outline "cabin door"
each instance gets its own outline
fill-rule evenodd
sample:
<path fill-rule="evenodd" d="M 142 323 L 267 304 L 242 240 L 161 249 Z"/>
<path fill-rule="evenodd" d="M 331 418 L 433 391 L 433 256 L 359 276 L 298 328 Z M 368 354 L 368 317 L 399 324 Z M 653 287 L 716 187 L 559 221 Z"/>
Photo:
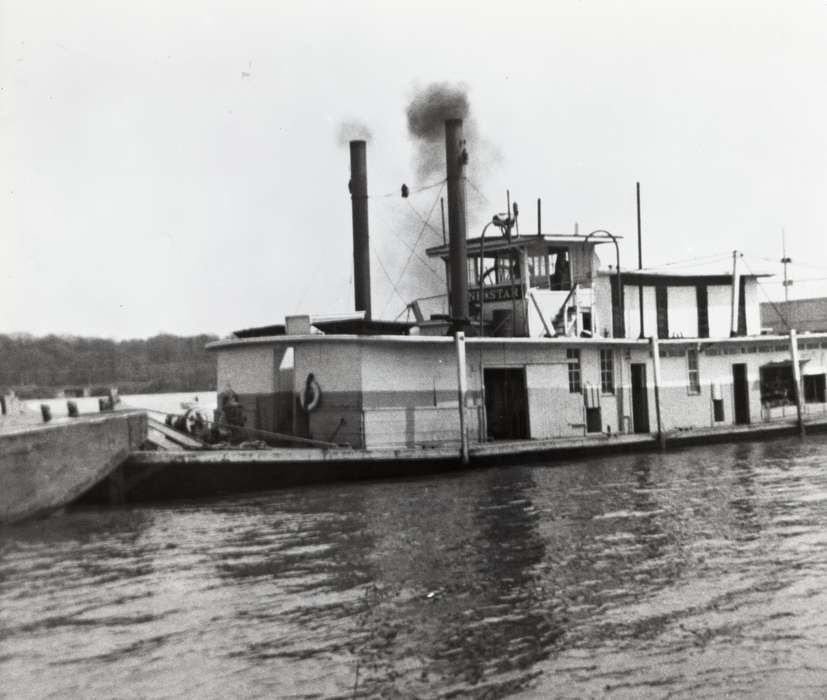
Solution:
<path fill-rule="evenodd" d="M 733 382 L 734 415 L 736 424 L 750 424 L 749 396 L 749 385 L 747 375 L 747 367 L 746 363 L 737 363 L 732 365 Z"/>
<path fill-rule="evenodd" d="M 484 375 L 487 438 L 493 440 L 528 439 L 528 417 L 525 369 L 485 368 Z"/>
<path fill-rule="evenodd" d="M 646 381 L 646 365 L 643 363 L 631 363 L 632 399 L 633 427 L 634 433 L 648 433 L 650 430 L 649 426 L 648 397 Z"/>

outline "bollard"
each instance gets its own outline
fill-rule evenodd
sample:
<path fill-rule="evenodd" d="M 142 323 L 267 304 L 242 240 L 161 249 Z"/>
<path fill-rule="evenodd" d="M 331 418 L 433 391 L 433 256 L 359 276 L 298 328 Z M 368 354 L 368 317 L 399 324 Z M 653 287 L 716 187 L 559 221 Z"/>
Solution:
<path fill-rule="evenodd" d="M 49 422 L 51 419 L 51 410 L 49 406 L 45 404 L 41 404 L 40 406 L 43 422 Z"/>
<path fill-rule="evenodd" d="M 68 416 L 74 418 L 78 417 L 79 415 L 77 404 L 75 401 L 67 401 L 67 408 Z"/>

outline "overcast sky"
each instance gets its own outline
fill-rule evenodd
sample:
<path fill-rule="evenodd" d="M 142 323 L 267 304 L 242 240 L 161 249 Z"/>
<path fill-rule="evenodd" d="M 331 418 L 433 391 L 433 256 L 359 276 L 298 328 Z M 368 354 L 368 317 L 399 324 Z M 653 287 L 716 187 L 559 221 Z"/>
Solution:
<path fill-rule="evenodd" d="M 750 269 L 778 273 L 783 228 L 795 279 L 827 278 L 827 2 L 821 0 L 718 2 L 555 0 L 548 2 L 403 3 L 373 2 L 120 2 L 0 0 L 0 332 L 60 333 L 121 338 L 214 332 L 281 322 L 285 314 L 343 312 L 352 308 L 352 261 L 347 149 L 336 140 L 341 122 L 358 119 L 373 133 L 368 146 L 374 316 L 394 318 L 412 296 L 439 293 L 445 284 L 440 266 L 426 267 L 424 248 L 441 242 L 437 232 L 421 229 L 419 214 L 439 228 L 438 186 L 404 200 L 395 195 L 404 181 L 413 189 L 434 182 L 417 179 L 413 147 L 406 133 L 405 107 L 417 90 L 435 81 L 465 85 L 481 140 L 470 154 L 471 236 L 491 214 L 503 209 L 506 187 L 521 206 L 523 232 L 536 230 L 536 198 L 543 197 L 543 232 L 566 233 L 604 228 L 624 237 L 621 266 L 636 266 L 635 181 L 643 188 L 644 266 L 701 258 L 708 271 L 729 270 L 732 249 L 741 250 Z M 827 296 L 827 279 L 794 284 L 791 297 Z M 764 285 L 771 298 L 784 298 L 778 276 Z"/>

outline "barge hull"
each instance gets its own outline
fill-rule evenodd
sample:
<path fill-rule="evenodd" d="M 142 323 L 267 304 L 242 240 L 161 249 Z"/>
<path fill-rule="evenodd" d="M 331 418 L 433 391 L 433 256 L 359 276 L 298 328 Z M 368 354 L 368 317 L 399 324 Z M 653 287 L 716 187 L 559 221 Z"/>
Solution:
<path fill-rule="evenodd" d="M 461 464 L 459 445 L 436 448 L 372 450 L 305 448 L 279 448 L 267 450 L 220 450 L 161 452 L 134 451 L 118 473 L 123 482 L 118 486 L 126 502 L 146 502 L 222 496 L 237 493 L 252 492 L 304 485 L 385 478 L 408 478 L 437 473 L 447 473 L 469 468 Z M 633 434 L 545 440 L 494 442 L 470 447 L 470 466 L 509 465 L 544 462 L 552 467 L 557 460 L 597 455 L 658 450 L 659 444 L 656 434 Z M 666 435 L 666 448 L 679 448 L 694 445 L 778 437 L 798 434 L 797 421 L 778 421 L 748 425 L 675 431 Z M 108 502 L 112 490 L 108 479 L 86 494 L 83 502 Z M 827 416 L 806 420 L 807 432 L 827 432 Z"/>

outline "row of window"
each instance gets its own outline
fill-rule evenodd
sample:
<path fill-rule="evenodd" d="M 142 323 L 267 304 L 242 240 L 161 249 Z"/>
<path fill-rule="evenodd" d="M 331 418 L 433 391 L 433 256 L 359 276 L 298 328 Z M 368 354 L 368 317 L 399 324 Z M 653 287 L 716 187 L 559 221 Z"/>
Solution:
<path fill-rule="evenodd" d="M 776 385 L 784 389 L 784 402 L 790 403 L 789 396 L 794 396 L 791 371 L 788 367 L 769 369 L 762 369 L 762 401 L 771 402 L 774 397 L 771 390 Z M 613 352 L 608 349 L 599 350 L 601 393 L 608 394 L 615 394 L 614 365 Z M 827 381 L 823 375 L 803 376 L 803 386 L 806 402 L 827 402 Z M 581 366 L 580 349 L 567 349 L 568 379 L 570 393 L 582 393 Z M 701 391 L 698 350 L 690 347 L 686 352 L 688 379 L 688 394 L 699 395 Z M 716 416 L 715 420 L 723 420 L 723 402 L 719 399 L 714 399 Z M 785 388 L 784 381 L 791 386 Z M 720 411 L 721 417 L 717 417 Z"/>
<path fill-rule="evenodd" d="M 608 349 L 599 350 L 601 392 L 605 394 L 615 394 L 614 368 L 614 356 L 612 351 Z M 580 349 L 572 349 L 566 350 L 567 356 L 569 389 L 570 393 L 582 393 Z M 688 389 L 690 394 L 701 394 L 700 376 L 697 349 L 687 349 Z"/>
<path fill-rule="evenodd" d="M 615 390 L 614 373 L 614 357 L 611 350 L 600 350 L 600 370 L 601 392 L 605 394 L 614 394 Z M 581 393 L 582 389 L 581 374 L 580 349 L 567 349 L 567 354 L 569 389 L 570 393 Z"/>

